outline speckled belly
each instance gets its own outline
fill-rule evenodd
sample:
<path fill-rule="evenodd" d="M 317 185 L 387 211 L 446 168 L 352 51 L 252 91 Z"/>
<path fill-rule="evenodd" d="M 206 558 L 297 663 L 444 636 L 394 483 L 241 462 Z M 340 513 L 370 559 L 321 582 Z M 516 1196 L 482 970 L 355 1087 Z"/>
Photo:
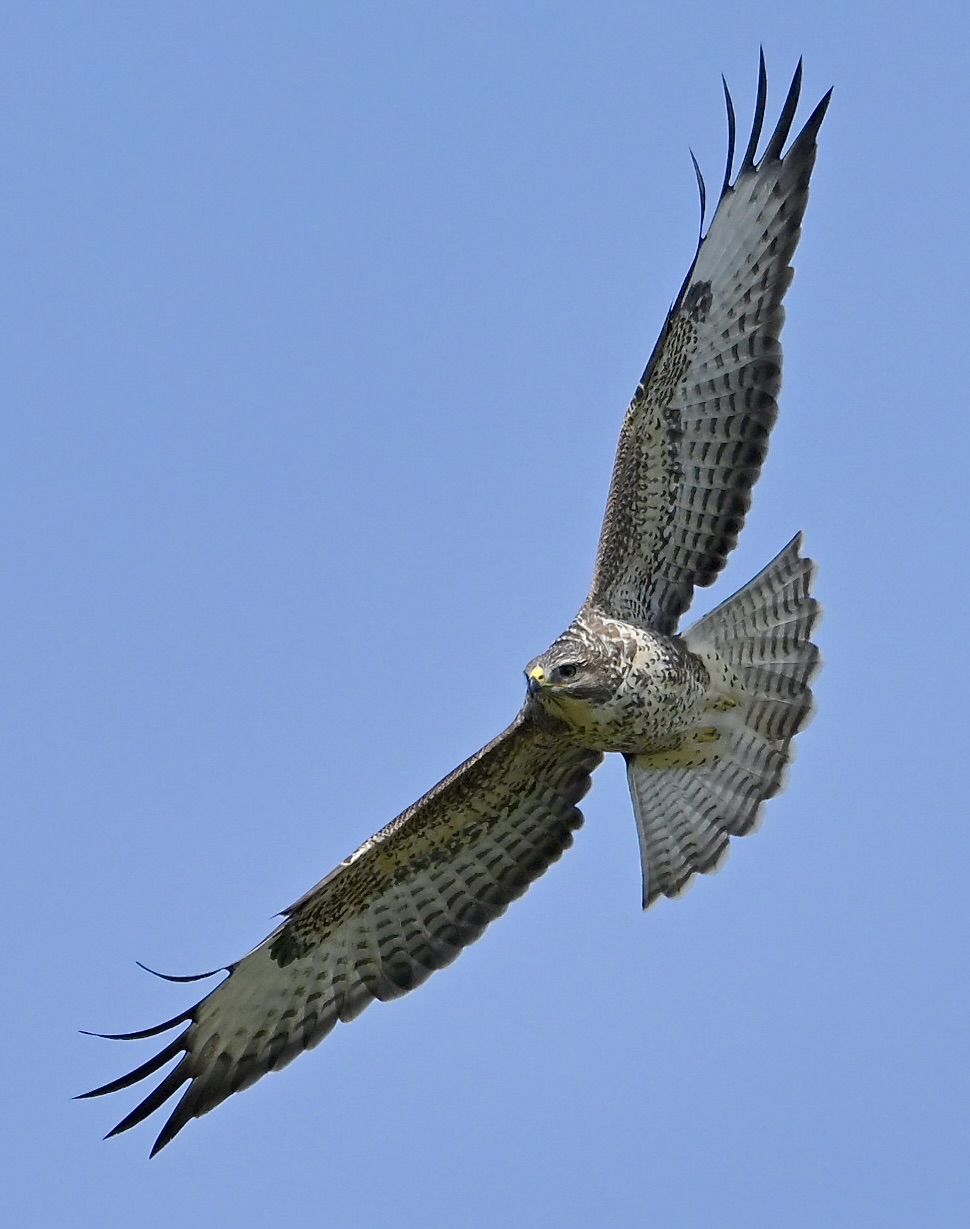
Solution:
<path fill-rule="evenodd" d="M 626 676 L 611 699 L 598 704 L 565 696 L 554 697 L 551 707 L 567 725 L 571 738 L 582 745 L 598 750 L 641 754 L 678 746 L 684 732 L 695 727 L 704 714 L 709 696 L 709 675 L 702 662 L 678 640 L 636 629 L 637 648 Z"/>

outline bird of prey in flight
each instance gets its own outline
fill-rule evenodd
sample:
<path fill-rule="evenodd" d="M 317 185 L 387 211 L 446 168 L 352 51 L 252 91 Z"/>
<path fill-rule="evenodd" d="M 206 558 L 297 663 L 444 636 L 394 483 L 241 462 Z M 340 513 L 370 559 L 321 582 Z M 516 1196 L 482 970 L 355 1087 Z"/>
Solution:
<path fill-rule="evenodd" d="M 735 111 L 725 84 L 729 152 L 716 210 L 704 234 L 705 188 L 700 172 L 701 234 L 695 256 L 624 418 L 589 595 L 569 627 L 527 667 L 525 702 L 510 726 L 365 843 L 281 915 L 282 923 L 199 1002 L 156 1027 L 109 1037 L 134 1041 L 182 1028 L 149 1062 L 84 1096 L 113 1093 L 150 1077 L 175 1058 L 177 1063 L 110 1134 L 135 1126 L 186 1086 L 155 1142 L 153 1155 L 188 1122 L 320 1042 L 339 1021 L 351 1021 L 372 1001 L 400 997 L 450 962 L 570 846 L 593 771 L 608 751 L 625 756 L 642 861 L 644 907 L 681 893 L 695 874 L 716 869 L 727 855 L 729 840 L 755 828 L 766 800 L 782 788 L 794 738 L 812 713 L 811 681 L 820 657 L 810 638 L 820 609 L 811 594 L 814 571 L 797 535 L 758 576 L 681 634 L 676 630 L 696 588 L 714 582 L 741 532 L 777 414 L 784 310 L 828 93 L 785 150 L 799 99 L 800 62 L 775 128 L 757 157 L 766 107 L 766 75 L 762 56 L 753 126 L 735 173 Z"/>

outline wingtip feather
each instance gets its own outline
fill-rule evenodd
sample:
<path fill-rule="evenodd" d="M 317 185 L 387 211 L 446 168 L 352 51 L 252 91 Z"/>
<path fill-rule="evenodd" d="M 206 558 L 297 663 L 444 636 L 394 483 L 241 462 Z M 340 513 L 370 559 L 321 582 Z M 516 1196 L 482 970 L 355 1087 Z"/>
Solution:
<path fill-rule="evenodd" d="M 137 1068 L 95 1089 L 77 1095 L 74 1099 L 88 1099 L 117 1092 L 133 1085 L 153 1074 L 161 1067 L 185 1049 L 184 1035 L 180 1035 L 158 1053 Z"/>
<path fill-rule="evenodd" d="M 755 111 L 749 141 L 739 169 L 739 176 L 754 168 L 756 151 L 762 132 L 766 110 L 767 94 L 767 75 L 763 47 L 759 54 L 759 76 Z"/>
<path fill-rule="evenodd" d="M 722 199 L 730 187 L 732 175 L 736 141 L 736 118 L 734 105 L 726 79 L 722 74 L 722 84 L 724 93 L 728 128 L 727 153 L 725 169 L 720 195 Z"/>
<path fill-rule="evenodd" d="M 173 983 L 189 983 L 208 979 L 221 972 L 231 972 L 231 966 L 223 966 L 210 971 L 192 975 L 171 975 L 160 972 L 151 968 L 141 961 L 135 961 L 138 967 L 155 977 Z"/>
<path fill-rule="evenodd" d="M 105 1140 L 116 1136 L 136 1126 L 167 1101 L 190 1076 L 183 1059 L 143 1100 L 105 1136 Z"/>
<path fill-rule="evenodd" d="M 108 1040 L 134 1041 L 152 1038 L 170 1030 L 182 1023 L 190 1021 L 201 1001 L 181 1013 L 157 1025 L 141 1030 L 116 1034 L 106 1034 L 89 1030 L 79 1030 L 82 1034 Z"/>
<path fill-rule="evenodd" d="M 780 157 L 791 128 L 797 108 L 801 89 L 803 67 L 801 58 L 799 58 L 782 110 L 761 161 L 770 162 Z"/>
<path fill-rule="evenodd" d="M 706 186 L 702 172 L 697 159 L 692 149 L 688 149 L 695 174 L 699 193 L 700 213 L 698 232 L 698 248 L 703 238 L 704 225 L 706 213 Z"/>
<path fill-rule="evenodd" d="M 814 145 L 820 128 L 825 116 L 832 97 L 834 87 L 830 87 L 816 106 L 796 138 L 795 146 Z"/>

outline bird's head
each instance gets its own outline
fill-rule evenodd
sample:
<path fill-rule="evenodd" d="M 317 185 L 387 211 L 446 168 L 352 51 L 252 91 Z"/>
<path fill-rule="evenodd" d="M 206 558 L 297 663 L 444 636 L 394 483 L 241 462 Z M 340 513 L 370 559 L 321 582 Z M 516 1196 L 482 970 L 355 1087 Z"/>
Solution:
<path fill-rule="evenodd" d="M 595 643 L 568 630 L 544 652 L 529 663 L 525 670 L 528 696 L 544 706 L 549 705 L 560 711 L 573 706 L 592 707 L 606 703 L 613 698 L 625 675 L 628 664 L 616 647 L 607 642 Z"/>

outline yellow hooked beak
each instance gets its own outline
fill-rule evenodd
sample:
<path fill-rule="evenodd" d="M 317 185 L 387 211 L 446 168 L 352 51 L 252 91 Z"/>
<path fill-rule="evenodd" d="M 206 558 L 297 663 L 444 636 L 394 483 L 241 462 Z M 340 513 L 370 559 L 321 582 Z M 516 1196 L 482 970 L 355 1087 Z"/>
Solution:
<path fill-rule="evenodd" d="M 536 665 L 532 670 L 527 673 L 527 688 L 529 695 L 535 695 L 546 683 L 546 675 L 543 667 Z"/>

